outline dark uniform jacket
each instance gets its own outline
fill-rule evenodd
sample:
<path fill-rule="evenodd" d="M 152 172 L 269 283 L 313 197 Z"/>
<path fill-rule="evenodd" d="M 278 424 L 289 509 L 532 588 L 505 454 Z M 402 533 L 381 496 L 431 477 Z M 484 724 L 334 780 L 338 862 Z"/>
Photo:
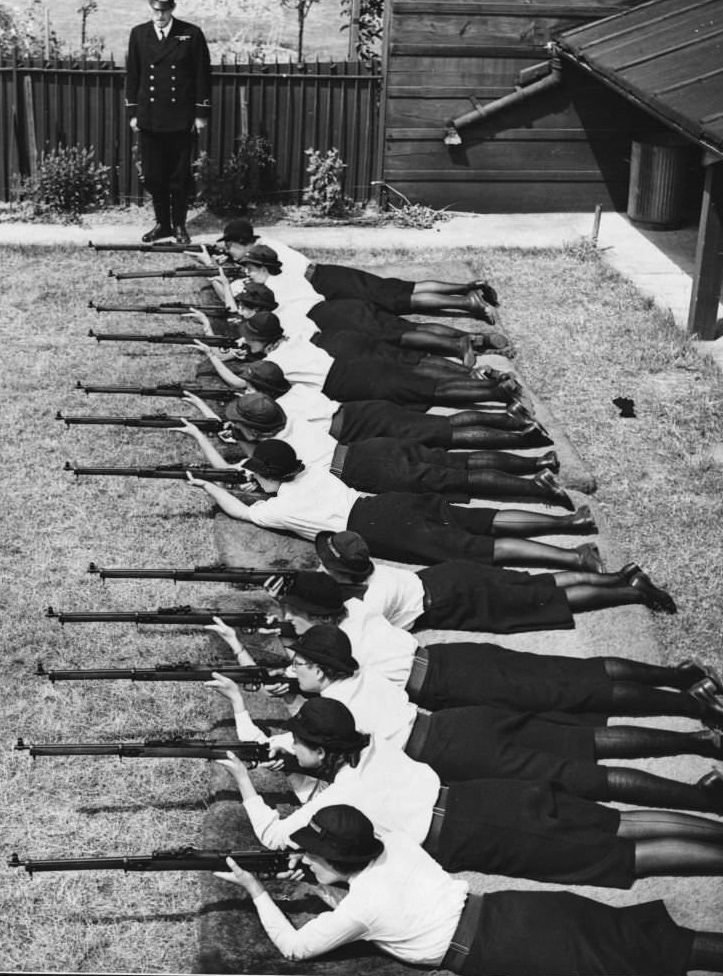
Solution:
<path fill-rule="evenodd" d="M 130 119 L 136 115 L 140 129 L 155 132 L 175 132 L 191 129 L 194 119 L 208 117 L 210 113 L 210 93 L 211 81 L 209 52 L 203 32 L 198 26 L 173 18 L 170 35 L 162 43 L 158 40 L 152 20 L 135 27 L 131 30 L 127 60 L 126 107 Z"/>

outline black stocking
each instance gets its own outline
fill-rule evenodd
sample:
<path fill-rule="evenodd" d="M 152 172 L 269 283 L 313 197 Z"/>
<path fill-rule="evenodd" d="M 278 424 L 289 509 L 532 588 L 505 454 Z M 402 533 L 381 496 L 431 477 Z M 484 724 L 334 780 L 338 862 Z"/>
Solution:
<path fill-rule="evenodd" d="M 688 733 L 640 726 L 613 726 L 594 728 L 595 759 L 656 757 L 683 755 L 696 755 L 714 759 L 721 755 L 721 749 L 715 744 L 715 737 L 708 729 Z"/>
<path fill-rule="evenodd" d="M 516 566 L 534 566 L 554 568 L 567 568 L 580 567 L 580 555 L 577 550 L 558 547 L 526 539 L 502 538 L 494 541 L 493 565 Z"/>
<path fill-rule="evenodd" d="M 461 359 L 464 352 L 460 338 L 444 337 L 421 331 L 412 331 L 403 334 L 400 338 L 400 347 L 428 351 Z"/>
<path fill-rule="evenodd" d="M 723 973 L 723 933 L 717 932 L 704 932 L 694 931 L 693 936 L 693 942 L 687 967 L 687 971 L 707 971 L 717 973 Z"/>
<path fill-rule="evenodd" d="M 628 585 L 602 585 L 578 584 L 564 587 L 568 603 L 572 612 L 577 613 L 591 611 L 630 604 L 643 603 L 644 599 L 640 591 Z"/>
<path fill-rule="evenodd" d="M 701 717 L 702 709 L 697 700 L 680 691 L 659 688 L 646 684 L 615 680 L 612 687 L 612 714 L 637 716 L 652 715 L 673 715 L 697 718 Z"/>
<path fill-rule="evenodd" d="M 613 681 L 634 682 L 643 684 L 685 689 L 691 684 L 690 673 L 674 667 L 667 667 L 629 660 L 624 658 L 606 657 L 604 661 L 604 667 L 607 674 Z"/>
<path fill-rule="evenodd" d="M 630 768 L 610 767 L 605 769 L 607 784 L 607 796 L 590 798 L 638 805 L 718 813 L 723 813 L 723 801 L 702 787 L 660 777 L 645 771 Z"/>
<path fill-rule="evenodd" d="M 483 450 L 470 453 L 467 457 L 467 470 L 485 470 L 494 469 L 500 471 L 517 474 L 529 474 L 534 473 L 544 466 L 540 461 L 540 457 L 529 457 L 501 451 Z"/>
<path fill-rule="evenodd" d="M 492 523 L 492 531 L 494 536 L 519 536 L 526 537 L 550 534 L 560 534 L 575 530 L 573 516 L 558 516 L 541 513 L 510 509 L 499 511 L 495 516 Z M 579 563 L 571 562 L 565 566 L 580 568 Z"/>
<path fill-rule="evenodd" d="M 460 411 L 446 417 L 453 428 L 483 426 L 512 431 L 518 431 L 523 427 L 524 423 L 509 415 L 503 407 L 491 407 L 486 409 Z"/>
<path fill-rule="evenodd" d="M 500 403 L 506 403 L 512 398 L 512 394 L 500 389 L 497 384 L 493 384 L 477 379 L 455 380 L 445 379 L 438 384 L 433 396 L 433 403 L 437 405 L 458 406 L 473 403 L 478 401 L 485 402 L 493 401 Z"/>
<path fill-rule="evenodd" d="M 507 497 L 528 498 L 534 498 L 545 501 L 549 504 L 559 504 L 546 487 L 538 484 L 533 480 L 524 478 L 498 470 L 468 470 L 468 486 L 469 494 L 473 497 L 488 498 L 503 498 Z"/>
<path fill-rule="evenodd" d="M 490 450 L 500 448 L 520 448 L 541 447 L 549 445 L 553 442 L 538 431 L 528 434 L 512 429 L 495 429 L 493 424 L 487 425 L 486 421 L 481 421 L 485 426 L 452 427 L 450 448 L 470 449 L 479 448 Z"/>
<path fill-rule="evenodd" d="M 723 823 L 708 818 L 677 812 L 661 810 L 629 810 L 620 812 L 620 823 L 616 835 L 627 839 L 674 838 L 696 840 L 705 840 L 723 846 Z"/>
<path fill-rule="evenodd" d="M 657 876 L 715 876 L 723 874 L 723 847 L 700 840 L 654 838 L 637 841 L 635 845 L 635 873 L 638 878 Z"/>

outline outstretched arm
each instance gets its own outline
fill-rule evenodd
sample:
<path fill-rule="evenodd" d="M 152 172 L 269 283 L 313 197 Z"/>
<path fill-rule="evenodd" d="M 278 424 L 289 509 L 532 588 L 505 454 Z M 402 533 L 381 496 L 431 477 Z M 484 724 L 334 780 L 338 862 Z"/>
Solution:
<path fill-rule="evenodd" d="M 222 510 L 226 514 L 233 518 L 244 521 L 253 521 L 249 516 L 250 506 L 245 504 L 220 485 L 195 478 L 187 471 L 188 482 L 191 486 L 202 488 Z"/>
<path fill-rule="evenodd" d="M 183 417 L 181 426 L 169 429 L 187 434 L 195 440 L 205 457 L 210 463 L 213 468 L 221 470 L 232 468 L 236 466 L 228 463 L 211 442 L 197 426 Z"/>
<path fill-rule="evenodd" d="M 195 340 L 194 345 L 204 353 L 219 376 L 227 385 L 235 389 L 242 390 L 247 390 L 247 383 L 225 366 L 222 359 L 213 352 L 211 348 L 199 340 Z"/>

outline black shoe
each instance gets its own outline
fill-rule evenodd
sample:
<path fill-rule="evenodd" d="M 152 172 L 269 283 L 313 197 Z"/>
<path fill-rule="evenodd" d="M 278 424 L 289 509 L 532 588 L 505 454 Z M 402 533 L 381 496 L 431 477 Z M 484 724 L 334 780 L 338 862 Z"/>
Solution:
<path fill-rule="evenodd" d="M 497 382 L 495 391 L 499 391 L 502 395 L 500 399 L 507 403 L 515 401 L 519 396 L 522 391 L 522 389 L 518 381 L 512 377 L 509 376 Z"/>
<path fill-rule="evenodd" d="M 695 785 L 703 790 L 708 794 L 717 808 L 723 807 L 723 773 L 718 767 L 714 767 L 711 771 L 699 779 Z"/>
<path fill-rule="evenodd" d="M 714 729 L 723 729 L 723 699 L 717 696 L 714 690 L 714 684 L 710 679 L 706 678 L 687 689 L 687 694 L 699 702 L 702 707 L 701 721 L 708 727 Z"/>
<path fill-rule="evenodd" d="M 153 243 L 161 239 L 173 237 L 175 233 L 171 227 L 165 227 L 160 223 L 156 223 L 153 228 L 143 235 L 141 239 L 142 243 Z"/>
<path fill-rule="evenodd" d="M 647 574 L 642 571 L 633 574 L 629 581 L 631 586 L 641 591 L 644 595 L 646 604 L 651 610 L 673 614 L 677 613 L 677 607 L 671 596 L 664 590 L 656 586 Z"/>
<path fill-rule="evenodd" d="M 473 317 L 494 325 L 497 320 L 492 309 L 483 298 L 480 292 L 473 290 L 468 295 L 470 307 L 469 308 L 470 313 Z"/>
<path fill-rule="evenodd" d="M 534 475 L 532 479 L 533 483 L 544 489 L 548 500 L 552 503 L 560 506 L 572 512 L 576 509 L 574 503 L 568 494 L 556 480 L 551 470 L 545 468 Z"/>
<path fill-rule="evenodd" d="M 619 572 L 619 575 L 623 577 L 626 583 L 630 585 L 632 579 L 638 574 L 643 572 L 640 566 L 636 563 L 631 562 L 623 566 Z"/>
<path fill-rule="evenodd" d="M 577 547 L 575 551 L 579 554 L 580 569 L 586 571 L 600 574 L 604 572 L 604 565 L 597 545 L 591 543 L 587 543 Z"/>
<path fill-rule="evenodd" d="M 723 695 L 723 682 L 719 674 L 713 669 L 709 667 L 697 658 L 693 657 L 684 660 L 677 665 L 675 670 L 681 677 L 681 679 L 688 682 L 687 687 L 707 679 L 713 682 L 715 686 L 715 694 L 719 695 Z"/>
<path fill-rule="evenodd" d="M 173 233 L 176 243 L 182 245 L 186 245 L 191 243 L 191 238 L 187 231 L 185 224 L 179 224 L 173 227 Z"/>
<path fill-rule="evenodd" d="M 467 285 L 465 289 L 467 293 L 474 291 L 478 291 L 485 302 L 496 308 L 499 304 L 498 296 L 496 291 L 486 280 L 474 280 Z"/>
<path fill-rule="evenodd" d="M 570 520 L 570 524 L 574 529 L 576 533 L 585 534 L 598 534 L 598 528 L 590 509 L 588 505 L 582 505 L 575 511 Z"/>
<path fill-rule="evenodd" d="M 506 351 L 511 349 L 512 345 L 508 337 L 500 332 L 486 332 L 472 335 L 472 342 L 473 346 L 478 352 L 489 351 L 505 355 Z"/>
<path fill-rule="evenodd" d="M 559 473 L 560 467 L 559 457 L 555 451 L 549 451 L 544 454 L 539 456 L 535 460 L 538 468 L 547 468 L 555 474 Z"/>

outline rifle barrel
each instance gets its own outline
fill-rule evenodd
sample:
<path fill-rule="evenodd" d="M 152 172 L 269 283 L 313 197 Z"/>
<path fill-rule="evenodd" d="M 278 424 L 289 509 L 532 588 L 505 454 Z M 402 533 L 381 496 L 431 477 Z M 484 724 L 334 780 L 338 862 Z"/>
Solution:
<path fill-rule="evenodd" d="M 24 868 L 27 873 L 78 870 L 121 870 L 125 872 L 205 871 L 227 871 L 226 858 L 230 856 L 242 867 L 254 873 L 272 875 L 288 870 L 290 855 L 294 852 L 261 850 L 240 851 L 217 849 L 202 849 L 189 846 L 183 848 L 155 851 L 147 855 L 77 858 L 35 859 L 21 860 L 15 852 L 7 861 L 9 867 Z"/>
<path fill-rule="evenodd" d="M 170 303 L 130 305 L 107 305 L 97 304 L 91 300 L 88 304 L 89 308 L 95 309 L 97 313 L 106 312 L 138 312 L 148 314 L 181 314 L 194 309 L 205 312 L 210 312 L 218 316 L 227 316 L 229 311 L 218 305 L 202 305 L 178 302 Z"/>
<path fill-rule="evenodd" d="M 104 425 L 146 429 L 172 429 L 182 426 L 183 420 L 189 420 L 200 430 L 212 432 L 219 432 L 224 426 L 224 421 L 210 418 L 193 418 L 161 414 L 132 417 L 97 415 L 93 416 L 71 416 L 65 415 L 58 411 L 55 418 L 64 421 L 66 426 L 77 425 Z"/>
<path fill-rule="evenodd" d="M 82 384 L 79 380 L 76 384 L 76 390 L 81 390 L 87 394 L 95 393 L 116 394 L 130 394 L 148 397 L 152 396 L 182 398 L 186 392 L 196 395 L 205 400 L 214 400 L 227 401 L 233 399 L 236 395 L 233 391 L 227 388 L 220 389 L 216 388 L 204 388 L 191 385 L 173 384 L 164 384 L 154 387 L 132 386 L 111 386 Z"/>
<path fill-rule="evenodd" d="M 98 575 L 102 580 L 113 579 L 168 579 L 178 582 L 198 581 L 209 582 L 230 582 L 240 584 L 246 583 L 261 586 L 268 578 L 276 577 L 293 578 L 297 571 L 252 568 L 253 569 L 200 566 L 186 569 L 167 568 L 98 567 L 95 563 L 91 563 L 87 572 Z"/>
<path fill-rule="evenodd" d="M 126 251 L 146 253 L 168 253 L 181 254 L 185 252 L 196 253 L 201 253 L 204 246 L 210 255 L 226 255 L 226 250 L 213 243 L 205 244 L 186 244 L 166 243 L 144 244 L 121 243 L 105 244 L 96 244 L 89 240 L 88 247 L 98 251 Z"/>
<path fill-rule="evenodd" d="M 231 611 L 220 608 L 194 608 L 186 606 L 162 607 L 155 611 L 100 611 L 78 612 L 56 612 L 53 607 L 48 607 L 45 616 L 51 619 L 57 619 L 61 625 L 68 623 L 104 623 L 113 622 L 158 625 L 204 625 L 213 623 L 213 617 L 222 617 L 228 625 L 244 631 L 255 632 L 260 630 L 291 637 L 296 636 L 293 626 L 264 613 L 255 611 Z"/>
<path fill-rule="evenodd" d="M 168 279 L 200 277 L 207 278 L 218 277 L 220 269 L 207 267 L 205 268 L 197 267 L 195 268 L 179 268 L 171 270 L 163 270 L 120 272 L 109 270 L 108 276 L 120 280 L 124 280 L 154 278 L 170 278 Z"/>
<path fill-rule="evenodd" d="M 130 466 L 73 466 L 67 461 L 63 470 L 71 471 L 77 476 L 115 476 L 136 477 L 140 479 L 162 479 L 185 480 L 187 471 L 196 477 L 205 480 L 236 485 L 248 483 L 248 475 L 244 470 L 201 468 L 190 465 L 173 465 L 152 467 Z M 258 500 L 264 496 L 259 495 L 254 500 Z"/>
<path fill-rule="evenodd" d="M 47 670 L 39 663 L 35 675 L 48 678 L 51 682 L 71 680 L 128 680 L 134 682 L 198 682 L 212 680 L 214 672 L 227 676 L 243 687 L 249 690 L 257 690 L 264 686 L 283 682 L 290 685 L 291 692 L 298 693 L 298 683 L 295 678 L 272 672 L 284 670 L 284 663 L 251 666 L 231 665 L 222 662 L 202 665 L 192 665 L 187 662 L 180 662 L 176 664 L 160 665 L 150 668 L 63 670 Z"/>
<path fill-rule="evenodd" d="M 90 328 L 88 333 L 89 337 L 95 338 L 97 342 L 108 341 L 137 342 L 144 342 L 153 344 L 184 345 L 192 345 L 196 340 L 200 340 L 206 345 L 217 348 L 231 348 L 235 346 L 235 339 L 221 336 L 210 336 L 203 334 L 197 334 L 181 332 L 170 332 L 158 334 L 112 333 L 99 333 Z"/>
<path fill-rule="evenodd" d="M 224 739 L 182 738 L 177 739 L 137 741 L 33 743 L 27 743 L 20 738 L 14 747 L 16 751 L 27 751 L 30 757 L 107 756 L 120 758 L 141 758 L 146 759 L 183 758 L 224 759 L 229 750 L 251 767 L 270 760 L 268 744 L 255 742 L 242 742 L 237 739 Z M 298 764 L 292 761 L 288 766 L 298 770 Z"/>

